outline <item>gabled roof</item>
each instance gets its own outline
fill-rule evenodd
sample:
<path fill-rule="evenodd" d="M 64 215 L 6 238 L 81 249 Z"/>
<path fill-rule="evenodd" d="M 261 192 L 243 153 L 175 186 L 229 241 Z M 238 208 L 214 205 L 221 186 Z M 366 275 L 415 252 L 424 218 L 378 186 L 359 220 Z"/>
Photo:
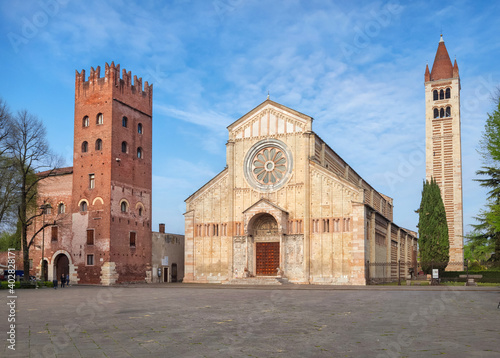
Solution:
<path fill-rule="evenodd" d="M 204 191 L 218 180 L 224 176 L 228 171 L 227 167 L 226 167 L 209 181 L 204 185 L 192 194 L 186 199 L 183 201 L 187 202 L 196 196 Z"/>
<path fill-rule="evenodd" d="M 45 176 L 57 176 L 61 175 L 72 174 L 73 172 L 73 167 L 66 167 L 62 168 L 56 168 L 49 170 L 37 173 L 37 175 L 42 177 Z"/>
<path fill-rule="evenodd" d="M 289 213 L 287 211 L 264 198 L 261 198 L 261 199 L 243 211 L 243 213 L 244 213 L 250 210 L 261 203 L 264 203 L 277 209 L 285 213 Z"/>
<path fill-rule="evenodd" d="M 305 122 L 309 123 L 313 121 L 313 118 L 309 116 L 290 108 L 273 101 L 267 98 L 266 100 L 250 111 L 228 126 L 227 128 L 230 132 L 236 127 L 255 114 L 267 106 L 270 105 L 277 108 L 287 112 L 301 119 Z"/>

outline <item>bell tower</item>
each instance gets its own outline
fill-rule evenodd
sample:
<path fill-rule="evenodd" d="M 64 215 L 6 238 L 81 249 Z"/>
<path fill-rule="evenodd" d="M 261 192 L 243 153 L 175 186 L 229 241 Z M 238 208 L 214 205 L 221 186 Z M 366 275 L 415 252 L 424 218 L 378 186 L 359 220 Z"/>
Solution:
<path fill-rule="evenodd" d="M 123 69 L 120 78 L 120 65 L 112 62 L 109 66 L 106 62 L 104 77 L 100 75 L 100 67 L 92 68 L 87 78 L 84 70 L 76 72 L 75 95 L 74 152 L 72 203 L 71 208 L 73 228 L 73 255 L 78 266 L 78 283 L 95 283 L 105 285 L 123 282 L 150 280 L 151 276 L 151 226 L 152 154 L 152 85 L 145 82 L 143 87 L 142 79 Z"/>
<path fill-rule="evenodd" d="M 435 179 L 440 187 L 446 213 L 449 233 L 450 251 L 450 263 L 447 269 L 458 270 L 463 270 L 463 213 L 462 180 L 461 139 L 460 101 L 460 82 L 459 71 L 456 58 L 453 65 L 441 35 L 431 72 L 427 64 L 425 72 L 426 133 L 426 179 L 430 181 L 431 177 Z"/>

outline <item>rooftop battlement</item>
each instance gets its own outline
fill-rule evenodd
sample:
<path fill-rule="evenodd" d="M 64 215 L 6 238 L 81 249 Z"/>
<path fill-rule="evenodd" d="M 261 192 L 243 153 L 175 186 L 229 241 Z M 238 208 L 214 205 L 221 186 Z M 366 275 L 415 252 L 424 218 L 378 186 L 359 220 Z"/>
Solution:
<path fill-rule="evenodd" d="M 101 66 L 91 67 L 88 79 L 86 77 L 86 73 L 84 69 L 79 73 L 76 69 L 75 80 L 75 98 L 87 97 L 97 92 L 101 93 L 108 92 L 116 99 L 123 99 L 123 96 L 135 95 L 141 96 L 149 101 L 149 106 L 152 107 L 152 99 L 153 85 L 145 81 L 143 89 L 143 82 L 142 77 L 133 76 L 133 83 L 131 71 L 127 71 L 123 68 L 120 78 L 120 64 L 115 65 L 113 61 L 111 64 L 106 63 L 105 68 L 104 77 L 101 77 Z"/>

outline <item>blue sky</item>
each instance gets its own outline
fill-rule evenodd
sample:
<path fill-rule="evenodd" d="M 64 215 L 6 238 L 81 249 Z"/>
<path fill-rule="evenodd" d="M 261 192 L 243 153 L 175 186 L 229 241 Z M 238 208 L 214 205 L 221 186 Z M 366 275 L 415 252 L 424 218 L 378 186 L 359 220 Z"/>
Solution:
<path fill-rule="evenodd" d="M 329 1 L 311 0 L 268 1 L 246 0 L 97 1 L 41 0 L 41 1 L 0 1 L 0 94 L 13 111 L 26 109 L 44 120 L 52 149 L 63 156 L 68 167 L 72 164 L 75 71 L 114 62 L 154 85 L 153 120 L 153 228 L 163 221 L 168 232 L 183 233 L 186 198 L 224 168 L 227 126 L 265 100 L 269 90 L 272 100 L 314 117 L 313 130 L 376 189 L 394 198 L 396 224 L 415 230 L 418 218 L 414 211 L 419 206 L 422 182 L 425 176 L 425 128 L 424 73 L 426 63 L 432 64 L 441 31 L 452 60 L 456 56 L 461 76 L 464 221 L 466 231 L 485 202 L 485 192 L 473 180 L 481 164 L 477 149 L 487 113 L 493 110 L 492 97 L 500 83 L 500 40 L 500 3 L 496 1 Z"/>

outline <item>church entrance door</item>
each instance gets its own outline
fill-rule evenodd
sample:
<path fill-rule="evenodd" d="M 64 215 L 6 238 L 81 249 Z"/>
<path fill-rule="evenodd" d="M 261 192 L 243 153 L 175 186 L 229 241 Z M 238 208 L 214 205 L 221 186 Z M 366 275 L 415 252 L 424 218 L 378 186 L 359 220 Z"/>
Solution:
<path fill-rule="evenodd" d="M 280 265 L 280 236 L 276 219 L 271 215 L 267 213 L 256 215 L 250 222 L 250 232 L 253 236 L 255 244 L 254 248 L 255 250 L 255 276 L 277 276 Z"/>
<path fill-rule="evenodd" d="M 257 276 L 275 276 L 278 274 L 280 251 L 280 246 L 279 242 L 256 242 L 256 272 Z"/>
<path fill-rule="evenodd" d="M 56 274 L 55 278 L 59 281 L 61 280 L 61 275 L 64 275 L 65 278 L 69 273 L 69 261 L 68 257 L 64 254 L 60 254 L 56 257 L 55 262 L 55 274 Z"/>

